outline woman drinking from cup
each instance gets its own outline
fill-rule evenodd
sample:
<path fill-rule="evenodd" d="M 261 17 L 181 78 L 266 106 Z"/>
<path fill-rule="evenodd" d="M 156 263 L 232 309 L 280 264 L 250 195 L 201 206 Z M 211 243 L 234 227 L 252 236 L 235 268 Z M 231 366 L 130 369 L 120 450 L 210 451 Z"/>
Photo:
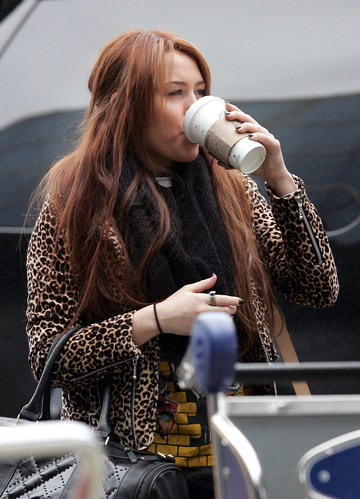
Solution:
<path fill-rule="evenodd" d="M 54 338 L 73 325 L 82 325 L 65 346 L 53 376 L 54 384 L 63 388 L 62 418 L 84 421 L 96 427 L 99 416 L 99 405 L 96 388 L 98 379 L 112 371 L 113 384 L 112 425 L 121 443 L 138 448 L 148 448 L 174 456 L 187 475 L 191 497 L 212 497 L 211 467 L 213 460 L 204 398 L 201 393 L 181 390 L 177 383 L 177 369 L 185 351 L 193 320 L 200 312 L 221 311 L 234 317 L 239 337 L 239 359 L 243 362 L 273 362 L 278 358 L 272 340 L 274 287 L 295 303 L 324 308 L 333 304 L 338 294 L 337 274 L 330 247 L 319 216 L 306 195 L 303 182 L 286 169 L 279 141 L 252 118 L 233 105 L 226 103 L 226 120 L 240 122 L 236 133 L 246 133 L 266 148 L 266 158 L 254 174 L 265 179 L 271 206 L 260 194 L 254 181 L 240 171 L 224 167 L 201 146 L 188 140 L 184 132 L 183 118 L 192 104 L 210 93 L 210 71 L 203 57 L 193 45 L 170 33 L 134 29 L 114 38 L 101 51 L 89 79 L 91 101 L 82 125 L 79 140 L 73 152 L 56 163 L 46 176 L 39 191 L 44 201 L 28 249 L 28 331 L 31 367 L 37 379 L 41 374 L 49 348 Z M 233 389 L 232 395 L 274 394 L 274 385 Z M 130 404 L 130 388 L 133 375 L 136 379 L 135 405 Z M 312 230 L 310 235 L 299 212 L 300 204 Z"/>

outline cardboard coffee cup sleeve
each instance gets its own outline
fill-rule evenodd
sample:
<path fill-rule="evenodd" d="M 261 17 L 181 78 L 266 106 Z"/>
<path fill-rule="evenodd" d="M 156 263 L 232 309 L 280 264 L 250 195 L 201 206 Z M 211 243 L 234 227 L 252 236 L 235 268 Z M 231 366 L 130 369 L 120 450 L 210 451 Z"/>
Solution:
<path fill-rule="evenodd" d="M 221 117 L 210 127 L 207 133 L 204 144 L 207 151 L 220 161 L 226 164 L 228 164 L 230 152 L 234 145 L 244 138 L 248 136 L 248 134 L 239 134 L 236 132 L 234 123 L 225 119 L 225 117 Z"/>

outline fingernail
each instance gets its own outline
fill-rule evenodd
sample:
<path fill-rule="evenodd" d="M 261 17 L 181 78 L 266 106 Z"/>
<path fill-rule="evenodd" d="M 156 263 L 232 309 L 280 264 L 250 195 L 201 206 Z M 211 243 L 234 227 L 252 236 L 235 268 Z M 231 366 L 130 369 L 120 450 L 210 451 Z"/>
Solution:
<path fill-rule="evenodd" d="M 235 127 L 237 130 L 240 129 L 242 125 L 240 124 L 236 125 Z"/>
<path fill-rule="evenodd" d="M 232 113 L 231 112 L 225 109 L 224 112 L 224 114 L 228 115 Z"/>
<path fill-rule="evenodd" d="M 249 138 L 253 137 L 253 134 L 248 134 L 248 137 L 251 137 Z"/>
<path fill-rule="evenodd" d="M 239 300 L 239 305 L 241 305 L 245 302 L 244 301 L 241 297 Z"/>

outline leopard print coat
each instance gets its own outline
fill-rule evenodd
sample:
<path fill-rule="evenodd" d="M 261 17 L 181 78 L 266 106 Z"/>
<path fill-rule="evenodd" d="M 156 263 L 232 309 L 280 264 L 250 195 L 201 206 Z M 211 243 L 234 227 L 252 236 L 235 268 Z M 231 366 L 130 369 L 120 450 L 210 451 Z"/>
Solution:
<path fill-rule="evenodd" d="M 84 421 L 93 426 L 97 425 L 99 414 L 97 379 L 110 371 L 113 373 L 113 398 L 111 418 L 113 428 L 125 445 L 134 445 L 130 424 L 131 379 L 133 374 L 133 359 L 137 359 L 137 380 L 135 400 L 135 429 L 138 448 L 145 448 L 151 444 L 155 431 L 155 416 L 158 394 L 159 374 L 159 353 L 158 339 L 154 338 L 139 348 L 132 342 L 132 323 L 133 313 L 125 305 L 118 315 L 99 323 L 93 323 L 75 332 L 64 348 L 53 373 L 53 385 L 62 387 L 63 397 L 62 418 Z M 320 308 L 332 305 L 337 298 L 338 286 L 336 269 L 330 247 L 320 219 L 314 207 L 308 199 L 302 181 L 294 176 L 299 188 L 295 193 L 281 198 L 275 197 L 268 188 L 271 207 L 258 190 L 256 183 L 248 178 L 247 191 L 253 205 L 253 228 L 263 263 L 271 275 L 273 285 L 289 299 L 301 304 Z M 29 243 L 27 264 L 28 280 L 27 332 L 29 341 L 29 357 L 30 365 L 36 379 L 41 375 L 48 351 L 54 338 L 65 330 L 74 316 L 78 301 L 78 293 L 67 247 L 63 237 L 54 245 L 57 221 L 48 199 L 44 204 Z M 254 290 L 252 301 L 259 332 L 258 341 L 251 354 L 251 361 L 273 361 L 277 359 L 277 354 L 273 346 L 267 313 Z M 121 269 L 122 255 L 121 247 L 114 233 L 110 233 L 111 257 L 117 269 Z M 304 223 L 303 212 L 308 223 Z"/>

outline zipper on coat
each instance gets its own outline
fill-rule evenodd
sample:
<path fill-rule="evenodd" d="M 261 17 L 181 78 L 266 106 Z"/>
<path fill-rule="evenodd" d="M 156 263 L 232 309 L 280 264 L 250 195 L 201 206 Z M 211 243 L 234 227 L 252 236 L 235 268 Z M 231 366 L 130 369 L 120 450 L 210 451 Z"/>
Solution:
<path fill-rule="evenodd" d="M 259 329 L 255 314 L 251 297 L 249 297 L 250 307 L 253 315 L 255 319 L 257 330 L 258 336 L 262 346 L 262 348 L 264 352 L 267 364 L 271 366 L 272 363 L 270 359 L 269 354 L 266 348 L 263 338 Z M 275 381 L 273 381 L 273 384 L 275 397 L 277 397 L 277 386 Z"/>
<path fill-rule="evenodd" d="M 96 369 L 90 371 L 86 373 L 75 376 L 71 380 L 75 382 L 80 381 L 101 373 L 109 369 L 112 369 L 123 364 L 131 361 L 139 357 L 138 355 L 135 357 L 128 357 L 130 358 L 120 360 L 108 365 L 102 366 Z"/>
<path fill-rule="evenodd" d="M 131 390 L 130 411 L 131 427 L 132 437 L 134 445 L 134 448 L 138 447 L 137 446 L 137 441 L 135 423 L 135 396 L 136 392 L 137 372 L 137 367 L 139 356 L 138 354 L 133 360 L 133 368 L 132 375 Z"/>
<path fill-rule="evenodd" d="M 305 227 L 316 255 L 318 262 L 319 265 L 321 265 L 323 260 L 322 261 L 322 256 L 317 242 L 314 235 L 313 231 L 307 218 L 303 208 L 303 204 L 300 193 L 299 193 L 294 196 L 294 197 L 298 207 L 299 217 L 300 220 L 303 221 Z"/>

